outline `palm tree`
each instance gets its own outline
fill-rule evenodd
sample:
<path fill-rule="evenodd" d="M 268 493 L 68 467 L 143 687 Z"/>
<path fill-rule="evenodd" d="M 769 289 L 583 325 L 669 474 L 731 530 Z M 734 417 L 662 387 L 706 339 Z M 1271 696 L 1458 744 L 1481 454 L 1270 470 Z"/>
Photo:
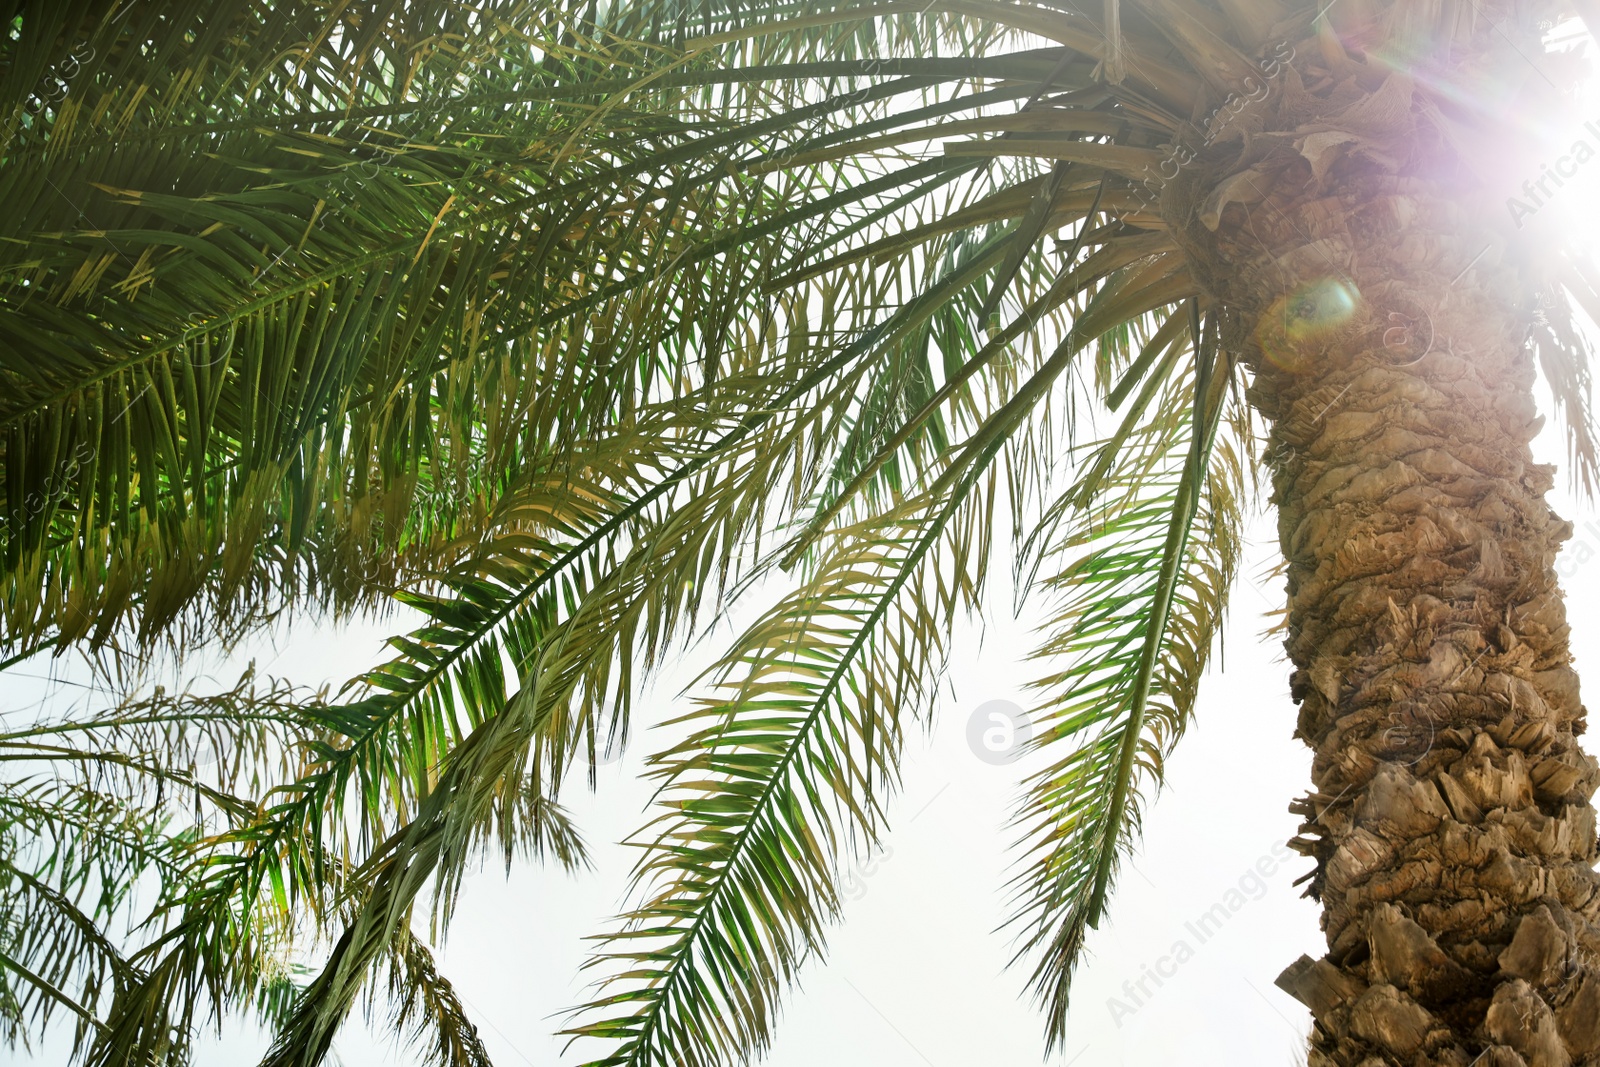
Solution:
<path fill-rule="evenodd" d="M 262 576 L 301 558 L 326 582 L 348 538 L 392 563 L 374 590 L 397 584 L 429 620 L 339 699 L 303 706 L 305 765 L 258 809 L 190 848 L 158 910 L 166 925 L 92 1015 L 91 1059 L 115 1064 L 178 1051 L 198 1003 L 238 1004 L 273 978 L 264 946 L 300 914 L 338 934 L 331 958 L 283 1017 L 271 1064 L 318 1063 L 374 966 L 409 945 L 413 907 L 430 888 L 445 920 L 465 860 L 488 841 L 576 862 L 582 849 L 556 801 L 576 762 L 626 735 L 638 676 L 779 567 L 798 583 L 734 640 L 672 746 L 653 757 L 661 814 L 642 830 L 637 899 L 595 961 L 605 985 L 570 1027 L 606 1065 L 721 1064 L 767 1047 L 776 1000 L 839 909 L 838 865 L 881 833 L 904 728 L 929 711 L 944 648 L 982 595 L 998 525 L 1012 524 L 1018 587 L 1051 596 L 1033 743 L 1051 756 L 1019 808 L 1015 925 L 1052 1044 L 1063 1036 L 1072 969 L 1192 703 L 1230 588 L 1259 435 L 1280 521 L 1298 732 L 1316 752 L 1300 838 L 1329 943 L 1278 980 L 1313 1011 L 1311 1064 L 1568 1064 L 1600 1054 L 1594 763 L 1576 745 L 1584 721 L 1552 562 L 1568 529 L 1543 503 L 1554 474 L 1532 462 L 1535 359 L 1564 415 L 1577 480 L 1596 477 L 1586 355 L 1572 309 L 1600 310 L 1592 266 L 1544 233 L 1575 145 L 1545 174 L 1527 116 L 1554 116 L 1572 67 L 1543 45 L 1561 6 L 1466 3 L 939 0 L 859 6 L 646 3 L 587 7 L 341 4 L 296 20 L 254 11 L 214 40 L 175 22 L 23 17 L 41 71 L 77 39 L 120 41 L 119 63 L 216 48 L 216 63 L 166 59 L 170 80 L 96 81 L 77 110 L 70 91 L 7 162 L 27 189 L 61 166 L 126 216 L 81 230 L 18 220 L 19 367 L 47 366 L 8 421 L 6 500 L 67 500 L 7 555 L 13 643 L 114 634 L 136 604 L 151 634 L 194 604 L 268 611 L 300 588 Z M 285 451 L 258 450 L 246 419 L 257 363 L 223 364 L 214 410 L 181 398 L 235 331 L 288 347 L 286 384 L 341 366 Z M 407 162 L 378 199 L 317 228 L 325 169 L 403 139 Z M 143 373 L 122 388 L 154 438 L 118 446 L 99 383 Z M 373 545 L 358 518 L 369 488 L 400 494 L 401 538 Z M 159 288 L 110 272 L 115 235 L 167 272 Z M 354 317 L 326 346 L 276 324 L 311 323 L 318 298 Z M 86 432 L 118 465 L 49 478 Z M 107 148 L 121 121 L 149 134 L 149 162 Z M 255 295 L 276 250 L 298 244 L 281 293 Z M 173 184 L 198 145 L 218 161 Z M 193 570 L 174 560 L 183 537 L 206 549 Z M 445 504 L 412 485 L 464 486 Z"/>

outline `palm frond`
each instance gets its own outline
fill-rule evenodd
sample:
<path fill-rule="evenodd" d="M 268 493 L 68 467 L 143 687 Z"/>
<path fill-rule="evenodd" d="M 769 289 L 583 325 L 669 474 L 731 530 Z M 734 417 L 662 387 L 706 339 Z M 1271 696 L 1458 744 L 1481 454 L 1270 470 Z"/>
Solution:
<path fill-rule="evenodd" d="M 569 1034 L 617 1043 L 596 1064 L 707 1064 L 727 1062 L 767 1047 L 778 994 L 807 956 L 821 949 L 824 924 L 838 911 L 837 865 L 840 852 L 871 846 L 882 826 L 878 795 L 892 784 L 903 723 L 927 700 L 953 612 L 974 595 L 962 548 L 982 518 L 961 510 L 977 471 L 940 501 L 921 501 L 873 522 L 839 532 L 814 576 L 744 634 L 715 670 L 722 692 L 677 722 L 692 730 L 689 738 L 654 759 L 666 811 L 647 831 L 653 836 L 634 876 L 645 898 L 610 936 L 616 946 L 593 961 L 610 971 L 587 1011 L 601 1017 L 575 1025 Z M 921 568 L 953 522 L 954 575 L 942 583 Z"/>
<path fill-rule="evenodd" d="M 450 983 L 436 968 L 432 955 L 421 941 L 408 934 L 391 956 L 387 994 L 393 1008 L 390 1024 L 395 1033 L 414 1032 L 413 1047 L 422 1046 L 425 1050 L 424 1067 L 492 1067 L 492 1061 L 466 1011 Z"/>
<path fill-rule="evenodd" d="M 1169 362 L 1127 414 L 1121 430 L 1100 447 L 1110 464 L 1093 463 L 1047 515 L 1033 548 L 1054 565 L 1044 584 L 1061 598 L 1036 657 L 1063 660 L 1065 665 L 1034 684 L 1044 695 L 1035 747 L 1068 746 L 1070 750 L 1028 780 L 1028 796 L 1015 821 L 1023 830 L 1023 866 L 1013 882 L 1022 955 L 1036 958 L 1031 984 L 1046 1009 L 1049 1044 L 1062 1040 L 1071 974 L 1086 934 L 1102 917 L 1118 858 L 1135 842 L 1143 792 L 1160 782 L 1163 761 L 1188 723 L 1197 685 L 1215 637 L 1237 562 L 1241 467 L 1232 446 L 1215 442 L 1229 389 L 1230 363 L 1216 353 L 1214 335 L 1197 343 L 1202 353 L 1195 374 Z M 1156 331 L 1155 346 L 1171 344 Z"/>

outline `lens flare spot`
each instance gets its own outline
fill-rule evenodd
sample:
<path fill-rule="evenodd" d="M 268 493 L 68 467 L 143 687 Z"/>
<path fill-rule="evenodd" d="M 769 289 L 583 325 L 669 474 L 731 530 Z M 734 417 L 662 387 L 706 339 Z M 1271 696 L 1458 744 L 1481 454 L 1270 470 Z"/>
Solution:
<path fill-rule="evenodd" d="M 1279 368 L 1298 373 L 1308 370 L 1333 337 L 1354 318 L 1360 295 L 1348 281 L 1331 277 L 1323 277 L 1306 283 L 1280 297 L 1261 318 L 1256 331 L 1256 339 L 1264 355 Z"/>

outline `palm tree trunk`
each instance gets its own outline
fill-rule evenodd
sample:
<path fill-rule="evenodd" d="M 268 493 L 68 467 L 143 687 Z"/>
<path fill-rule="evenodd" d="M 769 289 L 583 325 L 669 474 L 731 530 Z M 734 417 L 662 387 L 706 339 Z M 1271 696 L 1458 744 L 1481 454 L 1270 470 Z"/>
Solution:
<path fill-rule="evenodd" d="M 1315 173 L 1304 148 L 1273 164 L 1258 163 L 1237 195 L 1213 196 L 1209 223 L 1197 188 L 1183 239 L 1215 295 L 1233 310 L 1234 345 L 1255 361 L 1251 400 L 1271 424 L 1269 457 L 1288 576 L 1288 641 L 1299 734 L 1314 750 L 1313 790 L 1292 809 L 1306 817 L 1295 846 L 1317 860 L 1308 892 L 1322 903 L 1327 955 L 1300 959 L 1278 981 L 1314 1013 L 1311 1065 L 1600 1065 L 1600 877 L 1595 874 L 1597 764 L 1577 747 L 1585 723 L 1553 561 L 1572 528 L 1546 506 L 1553 469 L 1533 462 L 1529 445 L 1539 426 L 1530 392 L 1535 373 L 1525 340 L 1531 312 L 1506 298 L 1520 289 L 1476 209 L 1449 187 L 1360 164 Z"/>

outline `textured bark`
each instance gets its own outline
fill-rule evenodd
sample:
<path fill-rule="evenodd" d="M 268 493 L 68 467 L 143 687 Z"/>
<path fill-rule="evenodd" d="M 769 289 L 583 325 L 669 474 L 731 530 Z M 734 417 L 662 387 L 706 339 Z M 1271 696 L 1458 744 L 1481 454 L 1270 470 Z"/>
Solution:
<path fill-rule="evenodd" d="M 1554 472 L 1532 461 L 1529 444 L 1539 425 L 1530 392 L 1535 374 L 1525 340 L 1531 313 L 1507 243 L 1493 236 L 1405 85 L 1372 71 L 1340 81 L 1339 69 L 1290 71 L 1261 126 L 1282 136 L 1211 148 L 1193 173 L 1169 190 L 1163 208 L 1212 294 L 1229 310 L 1234 343 L 1255 372 L 1250 396 L 1271 427 L 1269 457 L 1288 576 L 1288 642 L 1299 734 L 1314 750 L 1313 789 L 1294 809 L 1306 818 L 1295 847 L 1317 860 L 1309 891 L 1322 902 L 1328 953 L 1294 963 L 1278 982 L 1313 1011 L 1312 1065 L 1600 1065 L 1600 876 L 1595 875 L 1597 765 L 1577 745 L 1585 723 L 1553 561 L 1571 529 L 1543 501 Z M 1349 100 L 1355 91 L 1374 105 L 1352 120 Z"/>

